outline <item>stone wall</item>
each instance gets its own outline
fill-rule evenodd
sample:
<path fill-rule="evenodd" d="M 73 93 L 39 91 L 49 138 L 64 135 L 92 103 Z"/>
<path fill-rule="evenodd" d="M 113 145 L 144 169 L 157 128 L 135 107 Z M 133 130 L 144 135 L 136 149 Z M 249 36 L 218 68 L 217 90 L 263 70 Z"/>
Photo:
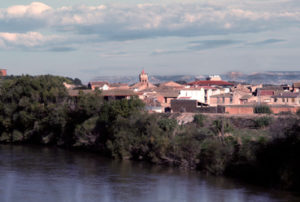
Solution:
<path fill-rule="evenodd" d="M 195 100 L 171 100 L 171 106 L 172 112 L 182 112 L 201 113 L 225 113 L 225 107 L 223 106 L 211 107 L 203 106 L 201 107 L 197 106 L 197 101 Z"/>

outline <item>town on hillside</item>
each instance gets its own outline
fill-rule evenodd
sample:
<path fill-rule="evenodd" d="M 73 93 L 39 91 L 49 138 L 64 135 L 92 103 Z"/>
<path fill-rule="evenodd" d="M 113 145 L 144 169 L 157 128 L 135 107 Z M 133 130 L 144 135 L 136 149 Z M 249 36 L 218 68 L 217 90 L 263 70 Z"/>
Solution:
<path fill-rule="evenodd" d="M 101 95 L 106 100 L 130 99 L 132 97 L 137 97 L 142 100 L 145 104 L 147 111 L 159 113 L 185 112 L 194 113 L 202 113 L 245 114 L 247 115 L 256 113 L 254 109 L 258 106 L 267 106 L 273 114 L 285 114 L 296 113 L 300 108 L 300 81 L 296 82 L 291 85 L 263 85 L 265 84 L 255 85 L 225 81 L 218 75 L 209 76 L 204 80 L 196 80 L 192 82 L 179 82 L 172 81 L 156 84 L 151 83 L 147 73 L 143 70 L 139 75 L 139 82 L 130 85 L 126 83 L 111 83 L 104 81 L 93 81 L 89 82 L 87 87 L 83 87 L 79 85 L 64 83 L 70 96 L 78 96 L 81 92 L 84 94 L 95 93 L 97 89 L 101 91 Z M 0 69 L 0 76 L 7 76 L 7 69 Z"/>
<path fill-rule="evenodd" d="M 84 93 L 92 93 L 97 89 L 101 90 L 101 93 L 105 100 L 124 99 L 128 99 L 135 96 L 142 100 L 145 103 L 147 111 L 161 113 L 167 112 L 216 113 L 239 114 L 253 114 L 255 106 L 268 106 L 274 114 L 289 113 L 296 113 L 300 106 L 300 81 L 289 85 L 255 85 L 245 84 L 223 81 L 221 77 L 217 75 L 210 76 L 204 80 L 198 80 L 188 83 L 178 83 L 173 81 L 157 84 L 149 83 L 148 74 L 143 70 L 139 75 L 139 82 L 131 85 L 124 83 L 110 83 L 103 81 L 94 81 L 88 83 L 88 89 L 81 91 Z M 80 90 L 75 90 L 73 85 L 69 85 L 65 84 L 71 96 L 78 96 Z"/>

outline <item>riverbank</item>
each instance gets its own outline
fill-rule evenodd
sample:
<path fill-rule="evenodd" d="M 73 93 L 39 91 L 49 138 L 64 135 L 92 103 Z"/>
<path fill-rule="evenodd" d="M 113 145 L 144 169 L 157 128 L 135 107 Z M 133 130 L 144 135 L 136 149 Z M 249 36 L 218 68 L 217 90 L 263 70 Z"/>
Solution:
<path fill-rule="evenodd" d="M 93 151 L 105 156 L 116 159 L 128 159 L 184 168 L 199 170 L 203 173 L 207 173 L 220 176 L 224 175 L 239 178 L 254 183 L 277 188 L 298 191 L 300 182 L 300 169 L 298 157 L 300 153 L 300 122 L 298 116 L 279 116 L 275 118 L 268 115 L 253 117 L 239 117 L 211 116 L 200 114 L 194 115 L 189 123 L 180 125 L 172 114 L 149 114 L 144 111 L 143 103 L 138 99 L 107 101 L 101 99 L 100 92 L 89 95 L 80 94 L 76 97 L 69 97 L 62 83 L 64 79 L 59 77 L 45 76 L 35 77 L 26 76 L 7 81 L 1 86 L 0 107 L 0 143 L 54 145 L 64 148 Z"/>

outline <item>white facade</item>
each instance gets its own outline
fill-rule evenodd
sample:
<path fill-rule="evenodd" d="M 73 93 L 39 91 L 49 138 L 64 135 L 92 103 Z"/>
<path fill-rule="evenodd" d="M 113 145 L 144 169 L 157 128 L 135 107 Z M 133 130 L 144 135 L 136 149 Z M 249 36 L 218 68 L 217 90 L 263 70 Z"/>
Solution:
<path fill-rule="evenodd" d="M 207 104 L 210 104 L 210 96 L 211 96 L 227 92 L 227 89 L 209 88 L 202 87 L 204 88 L 202 88 L 200 87 L 196 89 L 194 88 L 189 88 L 180 90 L 180 95 L 179 93 L 178 99 L 187 99 L 196 100 L 199 102 Z"/>
<path fill-rule="evenodd" d="M 182 98 L 186 99 L 197 100 L 198 102 L 205 103 L 205 93 L 203 88 L 198 88 L 200 89 L 186 89 L 180 90 L 180 93 L 178 97 L 179 99 Z"/>

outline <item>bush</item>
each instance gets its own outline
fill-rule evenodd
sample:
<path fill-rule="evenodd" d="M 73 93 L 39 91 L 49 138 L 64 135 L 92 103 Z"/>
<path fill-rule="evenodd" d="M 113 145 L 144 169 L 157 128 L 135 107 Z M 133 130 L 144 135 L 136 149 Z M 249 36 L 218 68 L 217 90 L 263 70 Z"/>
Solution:
<path fill-rule="evenodd" d="M 206 118 L 203 114 L 196 114 L 194 117 L 194 118 L 193 122 L 197 124 L 197 126 L 203 127 L 204 126 L 204 122 Z"/>
<path fill-rule="evenodd" d="M 255 127 L 258 128 L 266 127 L 270 125 L 272 121 L 272 118 L 267 116 L 262 116 L 264 117 L 260 117 L 255 120 L 254 119 L 255 125 Z"/>
<path fill-rule="evenodd" d="M 214 139 L 206 139 L 208 140 L 204 140 L 201 146 L 201 151 L 199 157 L 199 166 L 200 170 L 203 170 L 209 173 L 216 174 L 214 175 L 219 175 L 223 174 L 226 168 L 232 157 L 234 151 L 234 147 L 231 144 L 227 145 L 222 144 L 221 142 Z"/>
<path fill-rule="evenodd" d="M 300 109 L 298 109 L 296 113 L 299 117 L 300 115 Z"/>
<path fill-rule="evenodd" d="M 265 105 L 257 105 L 259 106 L 255 106 L 254 109 L 254 113 L 261 114 L 271 114 L 272 112 L 269 106 Z"/>

